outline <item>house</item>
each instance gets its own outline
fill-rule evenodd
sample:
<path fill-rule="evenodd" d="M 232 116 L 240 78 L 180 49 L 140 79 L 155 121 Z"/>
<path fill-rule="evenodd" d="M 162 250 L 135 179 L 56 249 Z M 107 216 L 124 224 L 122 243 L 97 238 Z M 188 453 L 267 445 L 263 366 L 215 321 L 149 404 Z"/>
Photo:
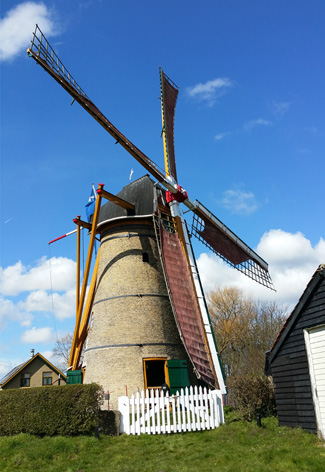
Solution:
<path fill-rule="evenodd" d="M 66 376 L 43 356 L 38 352 L 35 356 L 33 348 L 31 351 L 31 358 L 25 362 L 15 367 L 5 376 L 0 381 L 0 389 L 26 388 L 31 387 L 36 387 L 56 385 L 66 385 Z"/>
<path fill-rule="evenodd" d="M 295 308 L 285 323 L 271 350 L 266 356 L 266 374 L 272 375 L 275 387 L 275 395 L 278 415 L 279 425 L 298 426 L 310 432 L 316 433 L 321 439 L 325 440 L 325 293 L 325 265 L 320 265 L 312 277 Z"/>

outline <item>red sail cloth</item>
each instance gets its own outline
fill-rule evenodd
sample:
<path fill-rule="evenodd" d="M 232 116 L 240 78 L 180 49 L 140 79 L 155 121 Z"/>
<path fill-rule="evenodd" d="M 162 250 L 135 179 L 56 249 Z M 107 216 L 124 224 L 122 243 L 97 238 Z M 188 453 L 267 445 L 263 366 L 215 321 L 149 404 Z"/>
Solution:
<path fill-rule="evenodd" d="M 160 223 L 160 241 L 162 252 L 162 257 L 171 297 L 174 313 L 180 334 L 192 362 L 204 381 L 213 387 L 217 387 L 218 383 L 215 377 L 214 372 L 206 344 L 203 323 L 187 262 L 185 254 L 177 233 L 169 233 Z"/>

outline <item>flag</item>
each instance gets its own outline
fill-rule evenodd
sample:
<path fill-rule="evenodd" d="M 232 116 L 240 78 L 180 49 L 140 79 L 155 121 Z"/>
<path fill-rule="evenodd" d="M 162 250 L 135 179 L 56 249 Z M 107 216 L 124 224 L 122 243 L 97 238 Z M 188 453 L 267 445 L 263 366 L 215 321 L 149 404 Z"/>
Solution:
<path fill-rule="evenodd" d="M 92 183 L 92 188 L 90 196 L 88 202 L 85 207 L 86 209 L 86 211 L 87 221 L 90 222 L 91 217 L 93 214 L 95 210 L 95 207 L 97 195 L 94 185 Z"/>

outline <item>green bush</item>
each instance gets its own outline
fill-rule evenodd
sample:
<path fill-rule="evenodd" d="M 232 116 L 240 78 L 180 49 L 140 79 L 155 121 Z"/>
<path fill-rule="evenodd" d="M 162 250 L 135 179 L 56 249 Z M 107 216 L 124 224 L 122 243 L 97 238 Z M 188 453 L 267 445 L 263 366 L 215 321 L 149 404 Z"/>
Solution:
<path fill-rule="evenodd" d="M 100 407 L 103 400 L 103 390 L 99 385 L 95 384 L 74 385 L 20 389 L 4 390 L 0 392 L 0 436 L 13 435 L 21 433 L 26 433 L 41 436 L 50 436 L 59 435 L 68 436 L 91 433 L 95 426 L 99 424 Z"/>
<path fill-rule="evenodd" d="M 244 420 L 251 421 L 259 415 L 261 417 L 276 416 L 276 407 L 273 382 L 271 377 L 263 375 L 258 376 L 244 375 L 245 376 L 231 377 L 227 380 L 227 384 L 231 399 L 231 403 L 234 408 L 238 409 Z"/>

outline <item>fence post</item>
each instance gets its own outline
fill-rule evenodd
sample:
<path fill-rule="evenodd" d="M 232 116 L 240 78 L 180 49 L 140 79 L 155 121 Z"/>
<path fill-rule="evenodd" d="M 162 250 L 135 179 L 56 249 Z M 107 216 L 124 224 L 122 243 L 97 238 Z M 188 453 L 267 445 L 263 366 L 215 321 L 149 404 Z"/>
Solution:
<path fill-rule="evenodd" d="M 220 422 L 222 425 L 225 421 L 224 418 L 224 414 L 223 401 L 222 394 L 220 390 L 216 390 L 217 400 L 218 405 L 219 409 L 219 414 Z"/>
<path fill-rule="evenodd" d="M 121 414 L 120 421 L 120 431 L 121 435 L 124 431 L 126 434 L 130 434 L 130 428 L 129 407 L 129 400 L 127 396 L 122 396 L 118 398 L 118 410 L 119 410 Z"/>

